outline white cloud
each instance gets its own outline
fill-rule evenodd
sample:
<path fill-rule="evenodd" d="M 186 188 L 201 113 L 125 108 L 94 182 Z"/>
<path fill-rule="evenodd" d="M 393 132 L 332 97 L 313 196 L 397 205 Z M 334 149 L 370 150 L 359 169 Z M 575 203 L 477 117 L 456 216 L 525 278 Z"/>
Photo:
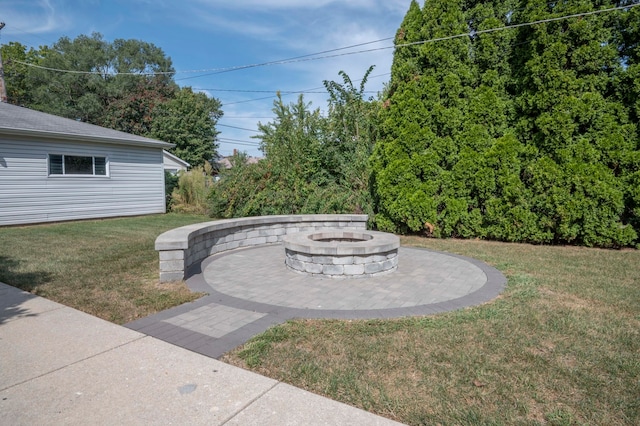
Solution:
<path fill-rule="evenodd" d="M 393 10 L 406 12 L 410 4 L 410 0 L 351 0 L 347 1 L 341 0 L 316 0 L 312 1 L 300 0 L 242 0 L 238 1 L 218 0 L 191 0 L 205 7 L 209 7 L 231 9 L 242 9 L 246 10 L 252 7 L 256 11 L 272 10 L 293 9 L 317 9 L 330 6 L 337 8 L 346 8 L 354 10 Z"/>
<path fill-rule="evenodd" d="M 44 34 L 59 32 L 70 27 L 70 18 L 58 11 L 55 3 L 49 0 L 29 1 L 29 7 L 25 9 L 25 1 L 11 1 L 3 4 L 2 19 L 6 24 L 3 34 L 19 37 L 23 35 Z"/>

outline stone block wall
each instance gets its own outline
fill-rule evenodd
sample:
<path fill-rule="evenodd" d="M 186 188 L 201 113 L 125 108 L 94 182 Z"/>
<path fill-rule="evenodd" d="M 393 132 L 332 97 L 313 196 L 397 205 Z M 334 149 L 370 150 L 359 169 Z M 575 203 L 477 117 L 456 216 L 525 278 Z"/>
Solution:
<path fill-rule="evenodd" d="M 297 232 L 330 229 L 353 230 L 365 230 L 368 216 L 364 215 L 347 215 L 287 215 L 250 217 L 222 220 L 189 225 L 171 230 L 162 234 L 156 239 L 155 248 L 159 253 L 160 281 L 165 282 L 186 279 L 188 269 L 210 256 L 222 252 L 238 248 L 276 243 L 281 242 L 284 235 Z"/>

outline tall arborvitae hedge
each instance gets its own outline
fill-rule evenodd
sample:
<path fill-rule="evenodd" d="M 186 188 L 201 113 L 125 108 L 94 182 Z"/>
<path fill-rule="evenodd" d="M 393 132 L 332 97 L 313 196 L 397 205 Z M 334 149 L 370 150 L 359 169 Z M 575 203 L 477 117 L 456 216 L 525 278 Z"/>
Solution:
<path fill-rule="evenodd" d="M 640 150 L 638 125 L 640 82 L 640 7 L 492 31 L 487 30 L 619 6 L 622 2 L 602 1 L 549 2 L 545 0 L 495 0 L 491 1 L 427 0 L 422 9 L 414 0 L 396 36 L 396 51 L 381 117 L 381 138 L 372 157 L 374 190 L 377 206 L 376 224 L 380 229 L 399 232 L 422 232 L 443 237 L 474 237 L 538 243 L 567 243 L 609 247 L 627 246 L 636 242 L 640 226 Z"/>

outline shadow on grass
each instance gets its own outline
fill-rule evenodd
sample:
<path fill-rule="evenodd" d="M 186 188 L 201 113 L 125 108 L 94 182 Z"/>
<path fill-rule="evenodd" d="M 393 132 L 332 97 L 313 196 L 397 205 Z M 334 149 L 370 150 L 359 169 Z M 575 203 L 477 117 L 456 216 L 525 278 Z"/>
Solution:
<path fill-rule="evenodd" d="M 15 317 L 21 317 L 36 316 L 28 312 L 30 310 L 20 307 L 24 302 L 37 296 L 17 291 L 10 287 L 14 287 L 28 292 L 31 291 L 39 285 L 47 283 L 51 280 L 51 274 L 47 272 L 19 272 L 19 266 L 20 262 L 5 256 L 0 256 L 0 283 L 6 284 L 7 286 L 0 285 L 0 325 Z"/>

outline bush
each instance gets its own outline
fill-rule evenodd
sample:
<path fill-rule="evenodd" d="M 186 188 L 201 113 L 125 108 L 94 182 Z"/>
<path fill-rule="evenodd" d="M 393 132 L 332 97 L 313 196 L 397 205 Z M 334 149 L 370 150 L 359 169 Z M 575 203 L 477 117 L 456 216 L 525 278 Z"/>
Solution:
<path fill-rule="evenodd" d="M 205 165 L 196 167 L 189 171 L 179 173 L 178 183 L 172 193 L 171 210 L 175 212 L 199 214 L 206 214 L 208 210 L 207 199 L 208 194 L 213 183 L 213 178 L 211 177 L 212 169 L 209 163 L 205 163 Z"/>
<path fill-rule="evenodd" d="M 170 172 L 165 171 L 165 201 L 166 211 L 170 211 L 172 202 L 172 194 L 174 190 L 178 184 L 179 176 Z"/>

